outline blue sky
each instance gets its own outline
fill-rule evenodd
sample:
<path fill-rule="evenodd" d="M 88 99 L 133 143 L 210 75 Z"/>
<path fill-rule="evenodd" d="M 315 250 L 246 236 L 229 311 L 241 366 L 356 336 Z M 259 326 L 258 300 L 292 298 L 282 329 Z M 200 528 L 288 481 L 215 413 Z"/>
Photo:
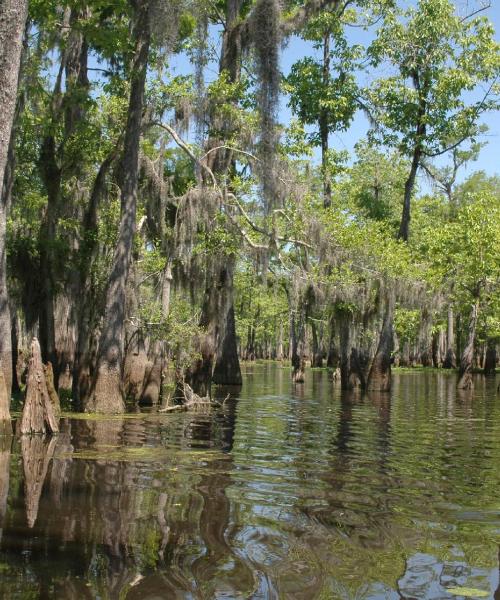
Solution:
<path fill-rule="evenodd" d="M 475 170 L 482 170 L 491 175 L 500 172 L 500 116 L 498 112 L 483 115 L 482 122 L 489 126 L 489 131 L 480 141 L 486 141 L 487 145 L 483 148 L 478 161 L 470 165 L 460 173 L 459 179 L 463 179 Z M 358 112 L 351 126 L 348 131 L 332 135 L 331 146 L 338 150 L 347 150 L 352 153 L 355 143 L 365 137 L 369 127 L 368 121 L 362 113 Z M 314 55 L 315 51 L 311 44 L 297 37 L 293 37 L 288 42 L 281 54 L 281 70 L 286 75 L 290 70 L 293 63 L 307 55 Z M 360 28 L 352 28 L 347 30 L 350 43 L 368 45 L 373 37 L 373 32 L 368 32 Z M 500 40 L 500 0 L 491 0 L 491 7 L 482 14 L 489 16 L 495 27 L 497 40 Z M 463 0 L 455 3 L 459 14 L 466 14 L 478 6 L 479 0 Z M 184 73 L 192 71 L 191 67 L 185 57 L 177 57 L 172 65 L 175 72 Z M 291 111 L 287 106 L 286 98 L 282 98 L 279 114 L 280 122 L 287 123 L 292 117 Z M 217 63 L 207 65 L 206 79 L 209 80 L 217 76 Z M 376 74 L 367 72 L 360 76 L 360 84 L 367 84 Z M 421 182 L 421 189 L 426 192 L 429 188 L 428 182 L 422 177 Z M 316 151 L 316 161 L 320 157 Z M 405 4 L 414 4 L 413 0 Z M 447 160 L 443 158 L 442 163 Z"/>

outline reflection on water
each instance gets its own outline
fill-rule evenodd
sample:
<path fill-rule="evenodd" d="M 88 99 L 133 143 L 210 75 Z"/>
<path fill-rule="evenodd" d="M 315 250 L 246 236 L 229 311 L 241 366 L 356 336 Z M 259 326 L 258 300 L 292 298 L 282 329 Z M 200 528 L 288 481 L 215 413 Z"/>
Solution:
<path fill-rule="evenodd" d="M 395 376 L 393 395 L 341 393 L 324 372 L 312 372 L 305 386 L 291 387 L 288 371 L 268 363 L 247 367 L 242 394 L 211 414 L 137 414 L 100 419 L 64 418 L 59 437 L 0 438 L 0 598 L 121 599 L 199 598 L 440 599 L 459 597 L 448 591 L 466 587 L 481 590 L 490 598 L 500 600 L 499 565 L 500 520 L 500 398 L 495 393 L 495 381 L 478 378 L 473 395 L 456 396 L 454 375 L 415 372 Z"/>

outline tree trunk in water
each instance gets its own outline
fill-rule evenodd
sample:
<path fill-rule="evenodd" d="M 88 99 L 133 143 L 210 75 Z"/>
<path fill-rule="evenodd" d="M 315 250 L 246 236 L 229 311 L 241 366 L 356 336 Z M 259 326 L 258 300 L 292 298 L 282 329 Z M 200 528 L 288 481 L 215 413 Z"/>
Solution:
<path fill-rule="evenodd" d="M 12 436 L 4 436 L 0 435 L 0 541 L 1 543 L 5 517 L 7 510 L 7 503 L 9 491 L 10 467 Z"/>
<path fill-rule="evenodd" d="M 135 322 L 134 316 L 138 314 L 140 301 L 139 296 L 139 283 L 134 258 L 130 268 L 129 276 L 126 288 L 126 314 L 127 316 L 125 329 L 126 346 L 123 378 L 124 394 L 125 398 L 132 398 L 134 402 L 138 402 L 141 398 L 145 377 L 148 360 L 143 330 Z"/>
<path fill-rule="evenodd" d="M 8 194 L 3 195 L 3 187 L 7 166 L 9 149 L 15 114 L 23 38 L 27 16 L 28 4 L 27 0 L 2 0 L 0 7 L 0 162 L 0 315 L 0 366 L 3 376 L 3 383 L 0 387 L 0 419 L 9 413 L 10 398 L 12 383 L 12 367 L 11 324 L 8 296 L 6 268 L 6 230 L 8 206 Z"/>
<path fill-rule="evenodd" d="M 219 345 L 225 335 L 225 330 L 229 308 L 232 304 L 232 283 L 234 263 L 234 257 L 218 257 L 215 274 L 208 274 L 207 283 L 200 321 L 200 326 L 205 332 L 200 339 L 199 350 L 201 357 L 191 366 L 186 374 L 186 381 L 197 395 L 204 397 L 210 394 L 210 390 L 215 362 Z M 226 291 L 231 291 L 227 295 Z"/>
<path fill-rule="evenodd" d="M 28 369 L 28 376 L 23 411 L 19 430 L 21 434 L 46 433 L 57 433 L 59 428 L 47 386 L 44 367 L 42 361 L 40 346 L 38 340 L 34 338 L 31 345 L 31 357 Z"/>
<path fill-rule="evenodd" d="M 91 268 L 94 263 L 98 250 L 97 238 L 95 234 L 98 218 L 98 208 L 106 189 L 106 179 L 108 172 L 116 157 L 116 149 L 103 162 L 97 174 L 83 220 L 83 236 L 80 246 L 80 272 L 78 288 L 77 305 L 78 319 L 76 349 L 73 367 L 72 380 L 72 396 L 76 407 L 81 408 L 88 399 L 91 389 L 91 370 L 93 362 L 92 358 L 95 344 L 93 336 L 97 318 L 96 294 L 92 284 Z M 85 301 L 90 297 L 94 298 L 92 302 Z"/>
<path fill-rule="evenodd" d="M 323 368 L 323 353 L 320 341 L 319 339 L 317 326 L 314 320 L 311 324 L 312 338 L 312 355 L 311 366 L 317 368 Z"/>
<path fill-rule="evenodd" d="M 341 389 L 345 390 L 349 390 L 354 387 L 351 376 L 352 336 L 351 328 L 352 320 L 352 315 L 349 313 L 340 313 L 339 318 L 340 355 L 340 367 Z"/>
<path fill-rule="evenodd" d="M 233 385 L 238 386 L 242 384 L 242 379 L 239 361 L 237 351 L 235 323 L 234 306 L 232 302 L 227 317 L 225 332 L 220 353 L 218 357 L 213 375 L 213 380 L 216 384 L 225 385 Z"/>
<path fill-rule="evenodd" d="M 484 374 L 487 375 L 495 374 L 497 359 L 497 355 L 495 341 L 490 339 L 488 341 L 485 360 L 484 365 Z"/>
<path fill-rule="evenodd" d="M 55 388 L 54 381 L 54 375 L 52 365 L 49 361 L 44 367 L 45 376 L 48 394 L 52 405 L 55 416 L 59 416 L 61 411 L 60 402 L 59 397 Z"/>
<path fill-rule="evenodd" d="M 400 346 L 399 339 L 395 330 L 393 328 L 393 349 L 394 365 L 395 367 L 399 367 L 401 358 L 401 350 Z"/>
<path fill-rule="evenodd" d="M 4 376 L 4 373 L 0 364 L 0 438 L 5 435 L 9 435 L 12 434 L 12 429 L 10 413 L 9 407 L 10 403 L 10 393 L 7 392 L 7 387 Z"/>
<path fill-rule="evenodd" d="M 479 303 L 477 298 L 472 305 L 469 321 L 469 328 L 467 342 L 461 357 L 458 386 L 459 389 L 472 389 L 472 374 L 476 328 L 478 315 Z"/>
<path fill-rule="evenodd" d="M 292 377 L 293 383 L 303 383 L 305 380 L 305 358 L 304 354 L 305 350 L 305 328 L 303 318 L 299 315 L 299 322 L 296 323 L 295 313 L 292 313 L 290 327 L 291 351 Z"/>
<path fill-rule="evenodd" d="M 381 333 L 377 350 L 370 369 L 367 385 L 367 389 L 375 391 L 381 391 L 386 392 L 391 390 L 391 355 L 393 348 L 393 337 L 394 305 L 395 301 L 393 293 L 389 291 L 387 301 Z"/>
<path fill-rule="evenodd" d="M 166 368 L 166 362 L 167 360 L 164 341 L 156 340 L 152 346 L 152 355 L 146 366 L 144 385 L 140 399 L 140 404 L 150 406 L 159 404 L 162 392 L 162 385 Z M 172 273 L 170 264 L 168 261 L 164 270 L 161 298 L 162 314 L 161 312 L 162 319 L 166 319 L 170 311 L 170 301 L 171 293 Z"/>
<path fill-rule="evenodd" d="M 121 206 L 121 220 L 118 240 L 108 284 L 104 322 L 99 344 L 95 381 L 93 385 L 93 392 L 85 407 L 85 411 L 92 411 L 104 413 L 121 413 L 125 411 L 122 383 L 126 289 L 126 284 L 130 266 L 135 229 L 139 163 L 139 152 L 144 93 L 149 52 L 150 33 L 149 28 L 149 3 L 145 0 L 140 0 L 136 5 L 136 20 L 134 29 L 135 49 L 128 115 L 124 143 L 124 152 L 122 165 Z"/>
<path fill-rule="evenodd" d="M 283 324 L 281 320 L 280 319 L 278 334 L 276 357 L 277 361 L 282 361 L 284 357 L 283 335 Z"/>
<path fill-rule="evenodd" d="M 214 281 L 209 283 L 209 296 L 205 297 L 204 308 L 207 312 L 202 315 L 200 324 L 207 328 L 207 334 L 202 343 L 202 359 L 190 368 L 191 386 L 196 393 L 203 397 L 210 394 L 211 381 L 226 385 L 241 385 L 242 380 L 237 350 L 233 298 L 233 281 L 235 257 L 222 254 L 217 259 L 218 264 L 213 275 Z M 220 58 L 219 73 L 226 72 L 230 83 L 236 83 L 240 80 L 241 57 L 241 31 L 239 18 L 242 5 L 241 0 L 227 0 L 225 14 L 226 20 Z M 225 175 L 233 162 L 233 155 L 231 150 L 224 148 L 226 135 L 232 135 L 228 130 L 228 123 L 222 122 L 217 127 L 222 133 L 223 140 L 210 140 L 221 148 L 212 154 L 212 169 L 215 175 Z"/>
<path fill-rule="evenodd" d="M 409 367 L 410 365 L 410 345 L 409 341 L 405 340 L 403 344 L 403 347 L 400 360 L 400 366 L 405 367 Z"/>
<path fill-rule="evenodd" d="M 450 304 L 448 308 L 447 319 L 447 330 L 446 347 L 447 345 L 446 355 L 443 364 L 443 368 L 447 369 L 451 369 L 456 367 L 456 359 L 454 349 L 454 319 L 453 306 Z"/>
<path fill-rule="evenodd" d="M 419 337 L 418 341 L 421 366 L 428 367 L 432 366 L 432 317 L 428 309 L 424 307 L 421 313 L 421 317 L 419 329 Z"/>
<path fill-rule="evenodd" d="M 66 149 L 72 142 L 75 131 L 79 123 L 85 120 L 85 99 L 89 93 L 89 83 L 87 73 L 88 47 L 80 24 L 88 15 L 88 8 L 65 8 L 62 20 L 62 27 L 60 44 L 62 48 L 60 66 L 52 96 L 50 120 L 52 125 L 57 126 L 63 120 L 64 128 L 60 141 L 53 133 L 48 133 L 43 141 L 40 154 L 40 168 L 47 192 L 47 207 L 40 232 L 40 268 L 42 284 L 42 299 L 39 318 L 42 355 L 45 361 L 51 361 L 54 369 L 54 384 L 58 387 L 60 374 L 65 381 L 65 373 L 68 367 L 72 368 L 75 359 L 78 318 L 74 308 L 79 298 L 78 273 L 75 268 L 66 273 L 64 289 L 58 291 L 58 281 L 61 277 L 56 249 L 53 242 L 58 235 L 63 236 L 71 252 L 76 253 L 79 241 L 77 237 L 59 231 L 60 219 L 81 219 L 80 207 L 85 178 L 82 165 L 86 164 L 85 148 L 73 145 L 69 153 L 71 158 L 68 162 Z M 64 92 L 62 83 L 64 73 Z"/>
<path fill-rule="evenodd" d="M 440 337 L 441 331 L 439 330 L 433 333 L 432 338 L 432 363 L 434 368 L 440 368 Z"/>
<path fill-rule="evenodd" d="M 231 256 L 226 258 L 226 276 L 224 279 L 224 285 L 220 292 L 222 297 L 221 310 L 218 316 L 221 321 L 218 326 L 218 337 L 215 366 L 212 379 L 216 384 L 225 385 L 233 385 L 238 386 L 242 384 L 242 378 L 237 350 L 234 305 L 233 274 L 234 274 L 235 258 Z"/>
<path fill-rule="evenodd" d="M 15 309 L 10 309 L 11 316 L 11 340 L 12 348 L 12 392 L 17 393 L 21 391 L 19 383 L 18 375 L 17 370 L 17 365 L 19 357 L 19 353 L 18 322 L 17 315 Z"/>
<path fill-rule="evenodd" d="M 328 350 L 327 361 L 327 368 L 337 368 L 339 363 L 339 353 L 335 343 L 335 321 L 332 315 L 330 319 L 330 330 Z"/>

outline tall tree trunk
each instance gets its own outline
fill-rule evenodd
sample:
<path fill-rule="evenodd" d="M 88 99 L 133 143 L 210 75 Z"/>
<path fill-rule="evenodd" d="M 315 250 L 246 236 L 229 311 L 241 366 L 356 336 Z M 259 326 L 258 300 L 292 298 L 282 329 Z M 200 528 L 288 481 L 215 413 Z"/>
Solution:
<path fill-rule="evenodd" d="M 474 347 L 479 305 L 479 301 L 476 297 L 472 305 L 469 320 L 469 325 L 467 342 L 461 357 L 458 386 L 459 389 L 471 389 L 472 385 L 472 375 L 474 352 Z"/>
<path fill-rule="evenodd" d="M 368 378 L 367 389 L 377 391 L 390 391 L 391 387 L 391 355 L 393 348 L 394 337 L 393 332 L 394 310 L 395 299 L 392 291 L 387 291 L 388 296 L 386 302 L 386 306 L 382 328 L 376 353 L 371 366 Z"/>
<path fill-rule="evenodd" d="M 293 383 L 303 383 L 305 380 L 305 328 L 304 317 L 299 306 L 299 316 L 296 320 L 295 312 L 292 313 L 290 326 L 291 346 L 292 379 Z"/>
<path fill-rule="evenodd" d="M 91 381 L 92 357 L 95 344 L 93 337 L 97 319 L 98 303 L 97 295 L 92 282 L 92 269 L 98 250 L 98 242 L 95 232 L 98 225 L 98 210 L 100 202 L 105 195 L 107 174 L 118 155 L 116 148 L 102 163 L 96 176 L 93 187 L 83 220 L 83 232 L 79 248 L 80 261 L 78 291 L 76 302 L 77 318 L 77 334 L 76 349 L 73 366 L 72 383 L 72 395 L 75 406 L 81 408 L 88 398 L 91 388 Z M 85 301 L 92 297 L 92 302 Z"/>
<path fill-rule="evenodd" d="M 398 236 L 398 238 L 408 242 L 409 232 L 409 228 L 411 216 L 411 199 L 415 183 L 417 172 L 420 164 L 421 154 L 421 149 L 419 144 L 416 144 L 413 154 L 412 161 L 409 174 L 405 184 L 402 216 Z"/>
<path fill-rule="evenodd" d="M 352 313 L 340 312 L 339 315 L 339 327 L 340 349 L 340 365 L 341 387 L 344 390 L 349 390 L 354 387 L 351 376 L 352 335 Z"/>
<path fill-rule="evenodd" d="M 223 385 L 242 385 L 242 379 L 237 350 L 234 304 L 233 278 L 235 262 L 235 257 L 229 257 L 226 259 L 227 267 L 227 274 L 224 280 L 224 287 L 221 291 L 223 301 L 222 304 L 223 309 L 222 316 L 225 315 L 225 321 L 219 325 L 219 337 L 217 346 L 215 367 L 213 374 L 213 381 L 218 384 Z"/>
<path fill-rule="evenodd" d="M 195 393 L 203 397 L 209 395 L 218 345 L 220 344 L 225 332 L 221 328 L 221 324 L 225 329 L 231 296 L 226 296 L 225 291 L 232 282 L 234 258 L 217 261 L 215 273 L 207 275 L 207 284 L 200 322 L 200 327 L 205 330 L 200 343 L 199 352 L 201 356 L 189 369 L 186 375 L 186 380 Z M 222 323 L 221 315 L 227 315 Z"/>
<path fill-rule="evenodd" d="M 165 344 L 164 340 L 155 340 L 150 350 L 150 359 L 147 363 L 143 389 L 140 400 L 140 404 L 145 405 L 157 405 L 160 401 L 162 390 L 162 384 L 165 375 L 167 363 L 167 358 Z M 171 294 L 172 274 L 170 262 L 167 261 L 163 274 L 163 278 L 161 294 L 161 316 L 162 320 L 166 319 L 170 312 L 170 302 Z"/>
<path fill-rule="evenodd" d="M 484 374 L 487 375 L 495 374 L 497 359 L 496 343 L 495 339 L 490 338 L 487 343 L 487 347 L 485 360 L 484 365 Z"/>
<path fill-rule="evenodd" d="M 3 423 L 8 416 L 12 383 L 12 369 L 11 322 L 8 297 L 6 267 L 6 229 L 8 208 L 7 203 L 8 195 L 3 194 L 3 186 L 8 160 L 8 156 L 15 113 L 23 39 L 27 16 L 28 4 L 27 0 L 3 0 L 0 4 L 0 159 L 0 312 L 0 368 L 2 372 L 4 383 L 0 390 L 0 417 Z"/>
<path fill-rule="evenodd" d="M 278 361 L 282 361 L 284 357 L 283 333 L 283 323 L 281 319 L 280 319 L 279 323 L 278 334 L 277 345 L 276 354 L 276 358 Z"/>
<path fill-rule="evenodd" d="M 443 368 L 447 369 L 451 369 L 456 367 L 456 360 L 454 348 L 454 316 L 453 307 L 451 304 L 448 306 L 447 317 L 447 321 L 446 354 L 445 359 L 443 363 Z"/>
<path fill-rule="evenodd" d="M 393 333 L 393 347 L 394 365 L 395 367 L 399 367 L 401 358 L 401 349 L 399 339 L 395 330 L 394 328 Z"/>
<path fill-rule="evenodd" d="M 78 198 L 84 160 L 83 151 L 78 146 L 72 147 L 70 161 L 66 160 L 66 147 L 78 125 L 84 118 L 84 103 L 79 99 L 90 92 L 87 74 L 88 48 L 79 24 L 86 17 L 87 9 L 72 9 L 67 7 L 64 12 L 60 44 L 61 48 L 61 62 L 52 97 L 50 124 L 42 144 L 40 155 L 40 168 L 47 192 L 47 207 L 40 232 L 40 266 L 42 289 L 42 300 L 40 308 L 40 340 L 44 361 L 51 361 L 54 367 L 56 386 L 59 379 L 59 374 L 74 362 L 77 332 L 77 320 L 72 309 L 78 298 L 78 275 L 74 269 L 65 273 L 63 293 L 57 293 L 57 283 L 62 277 L 57 265 L 58 259 L 53 242 L 59 234 L 59 223 L 61 218 L 80 218 Z M 64 119 L 64 132 L 61 142 L 56 141 L 52 126 L 58 123 Z M 74 236 L 66 236 L 66 242 L 73 251 L 77 249 L 78 239 Z M 70 193 L 63 192 L 69 184 L 72 188 Z M 61 85 L 64 73 L 64 93 Z"/>
<path fill-rule="evenodd" d="M 121 201 L 121 219 L 118 239 L 107 289 L 105 315 L 99 345 L 95 380 L 91 397 L 85 406 L 85 410 L 106 413 L 120 413 L 125 411 L 122 383 L 124 348 L 124 337 L 126 285 L 130 267 L 135 229 L 139 163 L 139 152 L 144 93 L 150 44 L 149 1 L 140 0 L 135 4 L 136 10 L 134 32 L 135 47 L 127 123 L 125 133 L 122 166 Z"/>
<path fill-rule="evenodd" d="M 222 385 L 233 385 L 238 386 L 242 384 L 242 379 L 240 366 L 237 351 L 234 306 L 231 302 L 227 317 L 225 332 L 222 340 L 221 349 L 218 353 L 215 367 L 213 375 L 213 379 L 214 383 Z"/>
<path fill-rule="evenodd" d="M 432 316 L 428 309 L 424 307 L 421 312 L 418 341 L 418 349 L 422 366 L 427 367 L 432 366 Z"/>
<path fill-rule="evenodd" d="M 324 208 L 331 207 L 332 198 L 331 181 L 329 169 L 329 136 L 328 113 L 328 109 L 322 109 L 320 113 L 319 124 L 321 143 L 322 174 L 323 182 L 323 198 Z M 330 32 L 325 34 L 323 41 L 323 57 L 322 80 L 323 86 L 326 88 L 330 80 Z"/>
<path fill-rule="evenodd" d="M 337 368 L 339 361 L 339 354 L 338 349 L 335 342 L 335 320 L 331 315 L 329 323 L 329 341 L 327 359 L 327 368 Z"/>
<path fill-rule="evenodd" d="M 323 353 L 322 344 L 318 332 L 318 328 L 315 322 L 313 321 L 311 322 L 312 342 L 312 356 L 311 365 L 312 367 L 321 368 L 323 367 Z"/>
<path fill-rule="evenodd" d="M 201 396 L 209 395 L 215 366 L 218 380 L 239 385 L 241 374 L 237 349 L 234 320 L 233 291 L 234 258 L 221 255 L 215 261 L 215 269 L 209 269 L 209 277 L 213 281 L 208 281 L 199 325 L 206 329 L 205 339 L 200 341 L 202 358 L 190 366 L 187 377 L 193 390 Z M 228 0 L 226 4 L 226 15 L 225 32 L 223 36 L 219 69 L 219 73 L 226 72 L 231 83 L 236 83 L 240 79 L 241 59 L 241 29 L 240 12 L 242 0 Z M 216 116 L 213 124 L 222 134 L 222 139 L 213 139 L 208 141 L 208 147 L 218 148 L 217 152 L 212 152 L 209 160 L 211 169 L 215 175 L 221 176 L 226 174 L 234 161 L 232 151 L 225 147 L 227 141 L 224 137 L 232 135 L 229 122 L 220 122 L 220 117 Z M 231 265 L 227 269 L 224 261 L 230 261 Z M 225 298 L 217 298 L 216 294 L 222 294 Z"/>
<path fill-rule="evenodd" d="M 1 543 L 5 517 L 7 510 L 7 504 L 9 492 L 10 464 L 12 440 L 11 436 L 0 436 L 0 541 Z"/>

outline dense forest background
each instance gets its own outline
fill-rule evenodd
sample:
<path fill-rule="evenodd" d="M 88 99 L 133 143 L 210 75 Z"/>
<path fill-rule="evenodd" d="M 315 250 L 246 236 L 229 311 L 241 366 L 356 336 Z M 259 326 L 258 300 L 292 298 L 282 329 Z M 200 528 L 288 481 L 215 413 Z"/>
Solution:
<path fill-rule="evenodd" d="M 488 150 L 484 118 L 499 110 L 500 51 L 486 5 L 440 0 L 422 0 L 410 3 L 376 0 L 31 0 L 3 0 L 0 9 L 0 177 L 3 181 L 0 209 L 0 419 L 8 420 L 10 396 L 26 385 L 28 363 L 39 366 L 37 337 L 50 389 L 66 390 L 77 410 L 123 413 L 126 399 L 147 405 L 183 401 L 186 387 L 203 398 L 212 384 L 241 385 L 240 360 L 269 359 L 290 360 L 292 380 L 298 384 L 307 377 L 306 366 L 329 367 L 342 388 L 391 389 L 391 366 L 458 368 L 458 387 L 469 390 L 474 368 L 494 374 L 500 341 L 500 178 L 470 167 Z M 351 153 L 336 141 L 360 113 L 370 125 Z M 299 38 L 312 50 L 283 72 L 282 57 Z M 365 32 L 366 43 L 352 43 L 352 28 Z"/>

